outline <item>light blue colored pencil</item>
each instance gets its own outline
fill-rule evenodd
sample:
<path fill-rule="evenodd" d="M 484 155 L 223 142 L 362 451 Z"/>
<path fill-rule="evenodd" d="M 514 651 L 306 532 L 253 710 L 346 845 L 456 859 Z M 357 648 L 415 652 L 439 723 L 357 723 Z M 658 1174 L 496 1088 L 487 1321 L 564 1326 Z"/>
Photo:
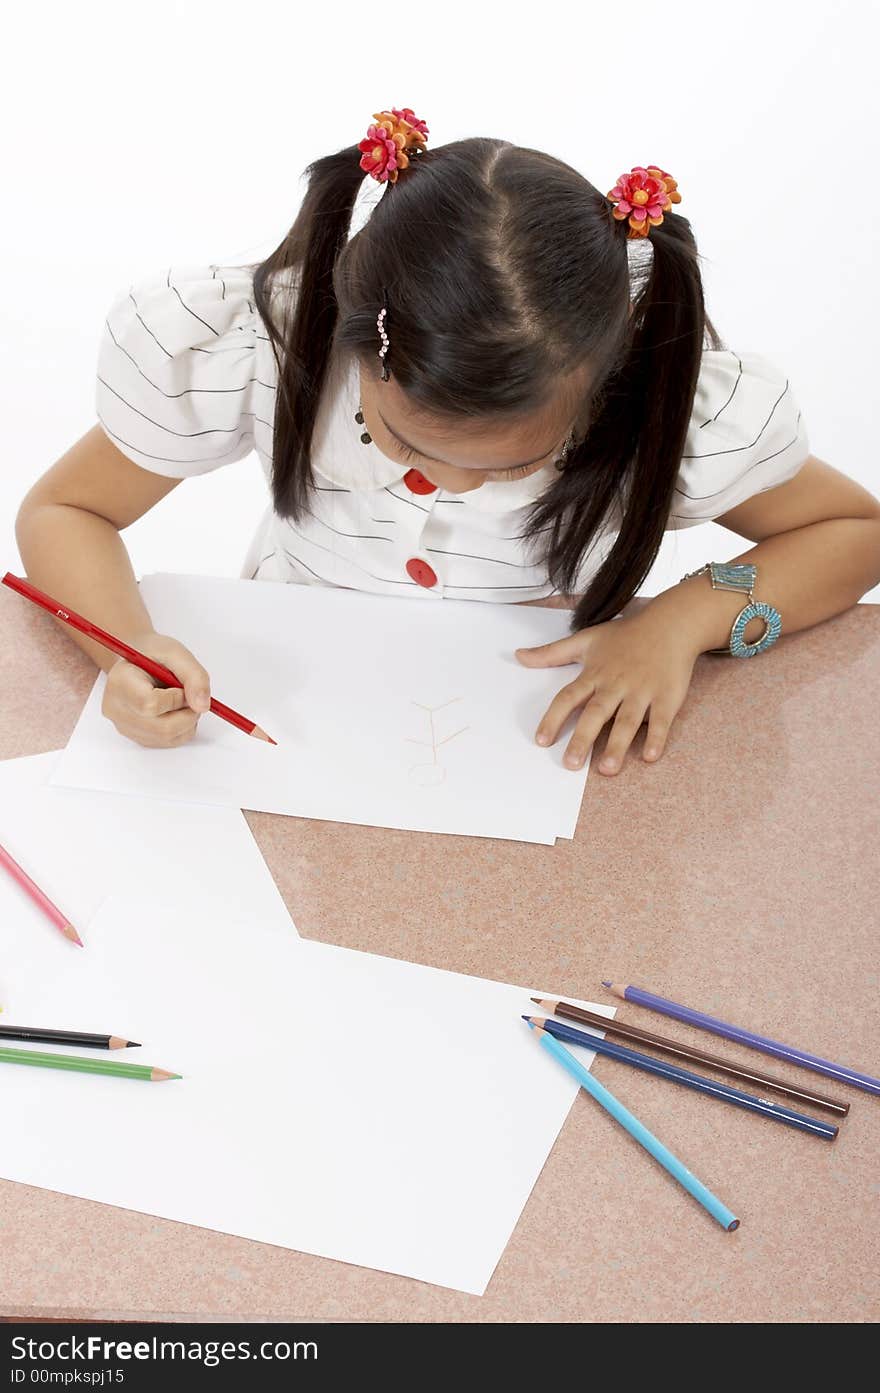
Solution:
<path fill-rule="evenodd" d="M 601 1106 L 632 1136 L 730 1233 L 739 1227 L 740 1220 L 700 1181 L 631 1113 L 557 1040 L 542 1028 L 531 1025 L 541 1046 L 556 1059 Z"/>

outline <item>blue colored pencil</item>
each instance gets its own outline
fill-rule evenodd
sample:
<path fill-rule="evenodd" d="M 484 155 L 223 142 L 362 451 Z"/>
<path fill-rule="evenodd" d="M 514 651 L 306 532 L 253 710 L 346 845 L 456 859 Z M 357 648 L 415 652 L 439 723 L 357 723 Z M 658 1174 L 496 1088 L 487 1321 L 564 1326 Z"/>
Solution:
<path fill-rule="evenodd" d="M 580 1030 L 556 1020 L 523 1016 L 531 1024 L 539 1025 L 557 1039 L 585 1047 L 652 1074 L 728 1102 L 738 1107 L 773 1119 L 786 1125 L 830 1141 L 837 1137 L 839 1129 L 836 1125 L 804 1115 L 777 1104 L 702 1075 Z"/>
<path fill-rule="evenodd" d="M 552 1054 L 589 1094 L 618 1122 L 729 1232 L 736 1230 L 741 1221 L 701 1182 L 631 1113 L 557 1040 L 540 1027 L 529 1024 L 539 1043 L 548 1053 Z"/>

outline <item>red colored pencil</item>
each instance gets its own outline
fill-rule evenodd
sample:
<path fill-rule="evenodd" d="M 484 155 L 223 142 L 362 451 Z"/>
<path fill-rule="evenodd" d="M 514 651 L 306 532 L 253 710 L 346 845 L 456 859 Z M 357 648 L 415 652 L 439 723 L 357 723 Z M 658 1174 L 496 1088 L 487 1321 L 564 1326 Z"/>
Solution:
<path fill-rule="evenodd" d="M 13 878 L 56 926 L 67 939 L 79 946 L 84 946 L 76 930 L 65 915 L 53 903 L 4 848 L 0 844 L 0 864 L 10 873 Z"/>
<path fill-rule="evenodd" d="M 123 642 L 75 612 L 66 608 L 24 579 L 6 572 L 2 583 L 145 672 L 156 681 L 167 687 L 180 689 L 183 685 L 171 670 Z M 212 698 L 210 704 L 210 711 L 247 734 L 274 745 L 276 741 L 255 723 L 226 705 Z"/>

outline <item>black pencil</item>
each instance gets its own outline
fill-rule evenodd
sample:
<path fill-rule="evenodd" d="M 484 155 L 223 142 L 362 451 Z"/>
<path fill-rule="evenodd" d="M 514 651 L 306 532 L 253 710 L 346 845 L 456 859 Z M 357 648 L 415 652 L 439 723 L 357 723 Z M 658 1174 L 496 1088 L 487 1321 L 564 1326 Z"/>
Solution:
<path fill-rule="evenodd" d="M 65 1030 L 18 1026 L 0 1025 L 0 1039 L 39 1042 L 88 1048 L 114 1050 L 129 1047 L 139 1047 L 139 1043 L 117 1036 Z"/>

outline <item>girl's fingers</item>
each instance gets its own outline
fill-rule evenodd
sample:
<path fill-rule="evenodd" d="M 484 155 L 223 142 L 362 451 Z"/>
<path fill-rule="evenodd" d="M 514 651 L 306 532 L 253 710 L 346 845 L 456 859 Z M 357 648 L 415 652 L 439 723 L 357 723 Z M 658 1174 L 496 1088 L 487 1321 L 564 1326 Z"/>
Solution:
<path fill-rule="evenodd" d="M 199 717 L 185 704 L 180 710 L 176 710 L 156 718 L 132 719 L 121 731 L 141 744 L 156 748 L 165 748 L 185 743 L 196 733 Z"/>
<path fill-rule="evenodd" d="M 184 692 L 178 687 L 171 688 L 157 687 L 147 673 L 130 663 L 121 660 L 111 671 L 108 686 L 112 686 L 116 699 L 121 701 L 137 718 L 156 717 L 170 711 L 177 710 L 187 704 Z"/>
<path fill-rule="evenodd" d="M 622 700 L 620 696 L 609 696 L 604 694 L 600 697 L 596 696 L 588 702 L 576 726 L 563 758 L 565 766 L 572 769 L 578 769 L 582 767 L 601 729 L 614 713 Z"/>
<path fill-rule="evenodd" d="M 541 745 L 549 746 L 555 742 L 562 727 L 571 713 L 590 698 L 595 688 L 593 680 L 583 675 L 560 690 L 541 720 L 536 732 L 536 742 Z"/>
<path fill-rule="evenodd" d="M 166 741 L 172 742 L 182 738 L 187 738 L 195 732 L 199 718 L 198 714 L 193 712 L 190 707 L 184 704 L 182 708 L 161 716 L 155 723 L 158 727 L 161 735 Z"/>
<path fill-rule="evenodd" d="M 157 717 L 187 707 L 197 713 L 209 710 L 210 700 L 210 683 L 207 673 L 185 649 L 169 641 L 164 644 L 160 660 L 173 670 L 180 680 L 180 686 L 168 687 L 156 686 L 150 676 L 135 665 L 122 661 L 113 669 L 114 688 L 137 716 Z"/>
<path fill-rule="evenodd" d="M 160 721 L 153 721 L 148 724 L 134 723 L 130 725 L 124 722 L 118 723 L 116 727 L 120 734 L 146 748 L 173 748 L 187 743 L 196 732 L 198 717 L 190 711 L 191 725 L 170 734 L 165 730 L 163 724 L 165 717 Z"/>
<path fill-rule="evenodd" d="M 619 708 L 604 751 L 598 765 L 600 772 L 611 775 L 617 773 L 637 731 L 640 727 L 644 719 L 647 702 L 628 703 L 624 701 Z"/>
<path fill-rule="evenodd" d="M 135 709 L 150 698 L 151 694 L 157 690 L 151 678 L 142 670 L 120 658 L 108 674 L 107 689 L 113 691 L 116 697 Z"/>
<path fill-rule="evenodd" d="M 132 711 L 139 717 L 157 718 L 187 707 L 186 697 L 182 689 L 178 687 L 172 688 L 151 687 L 150 691 L 139 694 L 137 700 L 131 702 Z"/>
<path fill-rule="evenodd" d="M 159 634 L 151 639 L 148 649 L 150 655 L 160 661 L 174 673 L 184 691 L 187 705 L 196 712 L 206 712 L 210 707 L 210 679 L 209 674 L 188 649 L 174 639 Z"/>
<path fill-rule="evenodd" d="M 528 667 L 545 667 L 569 664 L 582 660 L 586 651 L 587 635 L 581 632 L 550 643 L 534 647 L 515 649 L 515 654 L 520 663 Z"/>
<path fill-rule="evenodd" d="M 195 712 L 202 713 L 208 711 L 211 699 L 209 673 L 187 652 L 186 660 L 178 663 L 175 669 L 175 673 L 183 683 L 187 703 Z"/>
<path fill-rule="evenodd" d="M 670 728 L 676 713 L 655 704 L 651 707 L 643 751 L 643 759 L 650 762 L 656 761 L 664 752 Z"/>

